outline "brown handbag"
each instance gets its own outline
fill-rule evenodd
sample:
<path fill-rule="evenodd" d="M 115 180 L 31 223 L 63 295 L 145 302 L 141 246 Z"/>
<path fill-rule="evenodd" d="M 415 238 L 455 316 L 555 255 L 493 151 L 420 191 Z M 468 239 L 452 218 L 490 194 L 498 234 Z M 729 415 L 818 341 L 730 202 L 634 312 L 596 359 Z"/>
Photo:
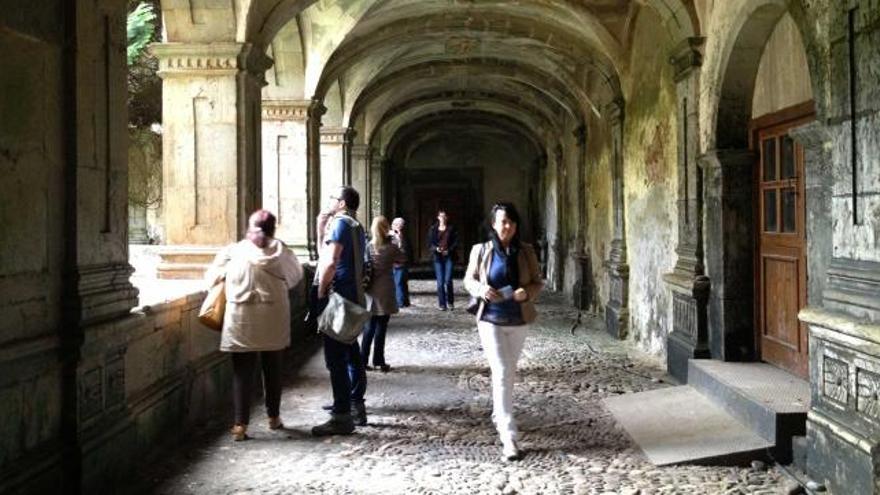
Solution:
<path fill-rule="evenodd" d="M 217 331 L 222 330 L 226 304 L 225 285 L 225 281 L 220 281 L 209 289 L 198 314 L 198 320 L 209 329 Z"/>

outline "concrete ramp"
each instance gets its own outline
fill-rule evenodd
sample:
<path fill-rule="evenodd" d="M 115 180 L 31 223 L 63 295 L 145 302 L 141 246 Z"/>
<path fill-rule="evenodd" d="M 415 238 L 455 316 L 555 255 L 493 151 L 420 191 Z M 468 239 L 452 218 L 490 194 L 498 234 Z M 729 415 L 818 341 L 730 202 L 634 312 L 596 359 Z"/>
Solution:
<path fill-rule="evenodd" d="M 693 388 L 688 386 L 679 386 L 607 398 L 604 402 L 615 418 L 647 456 L 652 463 L 659 466 L 674 464 L 708 464 L 741 465 L 755 459 L 764 459 L 768 448 L 773 447 L 773 443 L 760 437 Z"/>

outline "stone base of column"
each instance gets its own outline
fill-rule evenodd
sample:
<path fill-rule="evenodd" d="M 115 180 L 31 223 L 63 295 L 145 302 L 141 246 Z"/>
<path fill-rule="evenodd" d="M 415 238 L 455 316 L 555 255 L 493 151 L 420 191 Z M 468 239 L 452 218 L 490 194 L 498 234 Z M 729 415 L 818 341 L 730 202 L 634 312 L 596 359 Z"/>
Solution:
<path fill-rule="evenodd" d="M 673 327 L 667 339 L 667 372 L 681 383 L 687 383 L 688 363 L 689 359 L 704 359 L 710 357 L 707 339 L 707 306 L 709 291 L 709 279 L 703 276 L 693 276 L 677 271 L 664 277 L 673 292 Z"/>
<path fill-rule="evenodd" d="M 201 279 L 219 251 L 220 247 L 202 246 L 164 246 L 158 251 L 161 261 L 157 268 L 157 279 L 175 279 L 192 280 Z"/>
<path fill-rule="evenodd" d="M 832 493 L 880 494 L 880 486 L 875 486 L 874 480 L 880 477 L 880 471 L 874 467 L 880 465 L 880 444 L 853 431 L 846 426 L 821 415 L 810 412 L 807 421 L 807 470 L 811 477 L 817 480 L 821 480 Z"/>
<path fill-rule="evenodd" d="M 606 331 L 612 336 L 618 339 L 626 338 L 628 331 L 628 292 L 629 266 L 621 260 L 626 257 L 613 252 L 613 258 L 605 263 L 608 270 L 609 286 L 610 291 L 609 300 L 605 307 Z"/>
<path fill-rule="evenodd" d="M 80 318 L 84 325 L 112 319 L 128 315 L 131 309 L 137 305 L 139 291 L 131 284 L 130 279 L 134 270 L 127 262 L 102 265 L 97 265 L 80 267 L 77 272 L 80 301 Z"/>
<path fill-rule="evenodd" d="M 617 301 L 610 301 L 605 307 L 605 315 L 606 331 L 613 337 L 617 339 L 622 340 L 626 338 L 628 333 L 628 321 L 629 315 L 627 307 L 621 307 Z"/>
<path fill-rule="evenodd" d="M 880 323 L 875 319 L 865 319 L 828 308 L 806 308 L 799 313 L 800 320 L 809 325 L 809 345 L 811 401 L 807 425 L 807 472 L 815 479 L 823 481 L 833 493 L 853 493 L 880 494 L 880 485 L 874 485 L 880 474 Z"/>
<path fill-rule="evenodd" d="M 573 253 L 572 255 L 576 268 L 577 279 L 572 285 L 571 293 L 572 295 L 572 302 L 575 307 L 581 310 L 591 310 L 593 305 L 593 290 L 591 261 L 589 255 L 581 253 Z"/>

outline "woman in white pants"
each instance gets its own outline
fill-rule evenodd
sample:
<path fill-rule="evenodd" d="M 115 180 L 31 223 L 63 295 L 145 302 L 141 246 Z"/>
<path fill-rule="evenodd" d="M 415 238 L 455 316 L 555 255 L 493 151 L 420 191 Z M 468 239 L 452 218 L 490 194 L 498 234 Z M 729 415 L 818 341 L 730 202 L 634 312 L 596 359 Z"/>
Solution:
<path fill-rule="evenodd" d="M 513 390 L 517 364 L 529 326 L 537 316 L 534 303 L 543 286 L 543 282 L 535 252 L 531 245 L 521 242 L 518 230 L 520 217 L 515 207 L 509 203 L 499 203 L 493 206 L 490 217 L 490 241 L 472 247 L 464 281 L 466 290 L 479 301 L 476 313 L 477 326 L 484 351 L 491 369 L 493 394 L 493 417 L 502 445 L 502 456 L 508 460 L 520 459 L 520 454 L 516 441 L 518 432 L 513 412 Z"/>

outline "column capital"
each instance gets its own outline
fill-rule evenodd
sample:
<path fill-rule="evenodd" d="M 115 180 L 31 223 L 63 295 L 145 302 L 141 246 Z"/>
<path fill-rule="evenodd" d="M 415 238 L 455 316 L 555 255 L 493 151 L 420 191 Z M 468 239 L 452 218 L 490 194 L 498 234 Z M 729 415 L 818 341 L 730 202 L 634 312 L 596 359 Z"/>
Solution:
<path fill-rule="evenodd" d="M 833 137 L 833 131 L 819 121 L 813 121 L 809 123 L 795 128 L 789 131 L 789 136 L 797 142 L 801 144 L 806 148 L 811 149 L 821 149 L 831 142 Z"/>
<path fill-rule="evenodd" d="M 622 124 L 624 117 L 624 113 L 625 103 L 623 98 L 618 97 L 609 102 L 604 105 L 603 110 L 606 117 L 612 125 L 618 125 Z"/>
<path fill-rule="evenodd" d="M 586 124 L 582 122 L 582 123 L 577 126 L 571 134 L 575 137 L 577 146 L 582 147 L 586 144 L 587 136 L 587 129 Z"/>
<path fill-rule="evenodd" d="M 320 144 L 344 144 L 346 135 L 348 128 L 340 127 L 322 127 L 320 130 Z"/>
<path fill-rule="evenodd" d="M 159 60 L 159 66 L 158 75 L 163 78 L 185 76 L 185 77 L 200 76 L 205 77 L 234 75 L 245 70 L 256 75 L 261 75 L 272 65 L 274 61 L 251 44 L 227 42 L 225 43 L 191 44 L 187 43 L 158 43 L 151 45 L 151 51 Z"/>
<path fill-rule="evenodd" d="M 308 117 L 308 111 L 311 104 L 310 100 L 267 99 L 262 101 L 262 114 L 263 120 L 288 121 L 293 121 L 304 122 Z"/>
<path fill-rule="evenodd" d="M 326 113 L 327 109 L 320 100 L 312 99 L 308 107 L 307 113 L 308 119 L 315 119 L 320 120 L 321 117 Z"/>
<path fill-rule="evenodd" d="M 703 55 L 700 49 L 705 41 L 705 37 L 688 37 L 681 41 L 671 52 L 669 57 L 669 61 L 673 66 L 675 71 L 674 80 L 678 82 L 688 77 L 694 70 L 702 65 Z"/>

